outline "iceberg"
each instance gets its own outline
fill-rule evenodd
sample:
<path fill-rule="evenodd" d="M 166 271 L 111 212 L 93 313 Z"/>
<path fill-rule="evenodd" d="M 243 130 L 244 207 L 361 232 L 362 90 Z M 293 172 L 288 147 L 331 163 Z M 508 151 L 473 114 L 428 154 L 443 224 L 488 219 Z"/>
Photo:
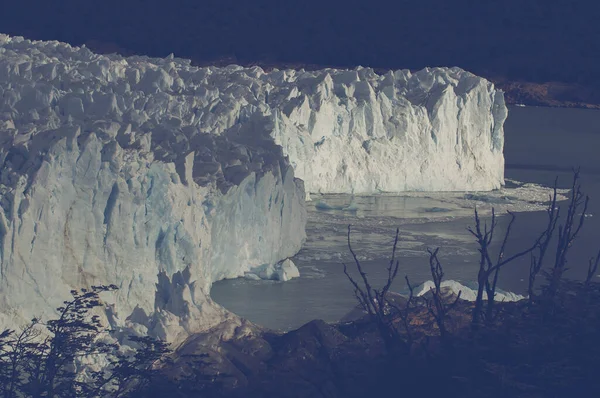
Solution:
<path fill-rule="evenodd" d="M 262 280 L 287 281 L 293 278 L 298 278 L 300 274 L 298 269 L 291 259 L 287 259 L 275 265 L 270 264 L 266 264 L 255 268 L 251 271 L 245 274 L 245 278 L 252 280 Z"/>
<path fill-rule="evenodd" d="M 491 83 L 459 68 L 432 68 L 413 73 L 405 70 L 378 75 L 372 69 L 303 71 L 277 70 L 266 72 L 258 67 L 193 67 L 189 60 L 94 54 L 86 48 L 0 35 L 0 324 L 7 327 L 53 311 L 73 288 L 112 283 L 120 287 L 109 306 L 127 316 L 122 318 L 111 309 L 110 320 L 128 319 L 167 339 L 178 339 L 187 334 L 210 328 L 229 316 L 208 297 L 213 281 L 250 275 L 281 280 L 297 277 L 297 268 L 289 261 L 305 240 L 306 211 L 304 202 L 310 192 L 341 192 L 364 193 L 415 190 L 488 190 L 503 186 L 503 123 L 507 113 L 502 94 Z"/>
<path fill-rule="evenodd" d="M 460 291 L 460 298 L 465 301 L 476 302 L 477 294 L 478 287 L 477 283 L 468 283 L 466 285 L 454 280 L 446 280 L 441 282 L 441 291 L 444 296 L 448 296 L 457 297 Z M 500 302 L 514 302 L 526 299 L 525 296 L 515 293 L 502 290 L 497 288 L 495 293 L 494 300 Z M 431 291 L 436 288 L 432 280 L 429 280 L 414 288 L 414 295 L 418 297 L 431 295 Z M 486 291 L 484 289 L 483 300 L 488 300 Z"/>

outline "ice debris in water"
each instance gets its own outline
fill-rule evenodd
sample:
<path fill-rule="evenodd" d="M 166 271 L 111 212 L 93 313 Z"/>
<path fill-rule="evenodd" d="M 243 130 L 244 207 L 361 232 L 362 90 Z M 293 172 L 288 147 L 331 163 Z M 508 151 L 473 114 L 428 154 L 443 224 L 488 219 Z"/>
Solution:
<path fill-rule="evenodd" d="M 244 276 L 248 279 L 253 280 L 259 280 L 263 279 L 265 280 L 286 281 L 300 276 L 299 270 L 291 259 L 287 259 L 274 265 L 270 264 L 265 264 L 258 267 L 254 267 L 251 271 L 246 272 Z"/>

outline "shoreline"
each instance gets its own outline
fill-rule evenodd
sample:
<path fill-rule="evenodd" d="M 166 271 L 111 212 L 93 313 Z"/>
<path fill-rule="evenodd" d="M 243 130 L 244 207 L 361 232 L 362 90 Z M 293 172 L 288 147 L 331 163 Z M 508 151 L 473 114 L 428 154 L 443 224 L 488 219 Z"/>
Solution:
<path fill-rule="evenodd" d="M 593 109 L 600 109 L 600 94 L 590 87 L 586 87 L 578 84 L 573 84 L 557 82 L 538 83 L 518 81 L 511 81 L 500 78 L 496 79 L 484 76 L 487 79 L 491 81 L 500 89 L 505 93 L 505 101 L 507 105 L 517 106 L 519 105 L 558 108 Z"/>

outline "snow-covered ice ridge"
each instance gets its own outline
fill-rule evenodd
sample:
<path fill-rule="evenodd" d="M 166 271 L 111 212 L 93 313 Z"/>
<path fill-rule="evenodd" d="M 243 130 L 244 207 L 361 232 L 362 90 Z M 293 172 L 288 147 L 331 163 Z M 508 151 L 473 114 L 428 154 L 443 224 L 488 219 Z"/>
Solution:
<path fill-rule="evenodd" d="M 56 42 L 36 42 L 0 34 L 0 303 L 5 319 L 25 319 L 59 305 L 70 288 L 111 282 L 119 286 L 115 307 L 126 316 L 138 305 L 146 313 L 163 314 L 149 326 L 164 335 L 170 327 L 189 330 L 216 323 L 224 314 L 207 298 L 212 281 L 239 276 L 253 270 L 284 269 L 272 266 L 297 252 L 305 237 L 304 191 L 369 193 L 379 191 L 493 189 L 503 185 L 503 122 L 507 113 L 502 94 L 490 83 L 458 68 L 434 68 L 414 73 L 399 71 L 377 76 L 371 69 L 306 71 L 277 70 L 267 73 L 257 67 L 195 68 L 187 60 L 96 55 L 87 49 Z M 146 319 L 136 310 L 135 319 Z"/>
<path fill-rule="evenodd" d="M 135 126 L 156 122 L 155 117 L 170 118 L 177 128 L 190 126 L 215 135 L 230 134 L 232 129 L 261 131 L 282 147 L 295 169 L 296 176 L 304 180 L 308 192 L 362 193 L 411 191 L 490 190 L 503 185 L 503 123 L 507 114 L 502 92 L 495 89 L 492 83 L 458 68 L 428 68 L 415 73 L 403 70 L 377 75 L 372 69 L 303 71 L 277 70 L 266 74 L 260 67 L 194 68 L 185 60 L 93 55 L 86 49 L 75 49 L 59 43 L 15 43 L 13 38 L 4 48 L 30 52 L 36 49 L 39 54 L 33 57 L 31 67 L 46 65 L 43 69 L 26 71 L 27 65 L 20 66 L 19 76 L 52 78 L 45 88 L 66 116 L 106 118 Z M 94 90 L 85 94 L 76 92 L 84 88 Z"/>

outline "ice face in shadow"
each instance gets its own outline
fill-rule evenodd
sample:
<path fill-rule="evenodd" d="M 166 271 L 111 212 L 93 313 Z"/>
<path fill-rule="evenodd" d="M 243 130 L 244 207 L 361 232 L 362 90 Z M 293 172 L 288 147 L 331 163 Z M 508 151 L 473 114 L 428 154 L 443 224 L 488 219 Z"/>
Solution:
<path fill-rule="evenodd" d="M 115 306 L 121 314 L 129 314 L 138 306 L 149 318 L 160 312 L 166 336 L 213 324 L 225 316 L 208 297 L 211 282 L 269 270 L 298 251 L 305 237 L 305 191 L 360 192 L 418 190 L 493 189 L 503 184 L 502 125 L 507 112 L 501 95 L 490 83 L 458 68 L 427 69 L 417 73 L 398 71 L 379 76 L 369 69 L 265 72 L 259 68 L 195 68 L 187 61 L 170 58 L 103 56 L 58 42 L 36 42 L 0 35 L 0 303 L 4 320 L 25 320 L 52 311 L 70 289 L 99 283 L 119 285 Z M 157 305 L 157 285 L 195 305 L 203 311 L 191 311 L 185 305 Z M 184 317 L 201 318 L 198 322 L 180 321 Z M 162 303 L 179 303 L 178 298 L 163 299 Z M 295 274 L 290 267 L 284 279 Z M 185 270 L 188 276 L 174 278 Z"/>
<path fill-rule="evenodd" d="M 60 43 L 30 42 L 0 36 L 0 129 L 0 301 L 2 326 L 14 327 L 36 316 L 47 316 L 64 301 L 70 289 L 110 283 L 120 287 L 112 299 L 117 313 L 111 318 L 125 320 L 137 307 L 137 320 L 145 319 L 145 328 L 171 340 L 210 327 L 226 318 L 226 313 L 210 300 L 209 293 L 213 280 L 241 276 L 256 267 L 272 266 L 296 253 L 304 240 L 306 217 L 303 182 L 295 178 L 292 167 L 264 130 L 232 128 L 228 133 L 202 130 L 193 114 L 186 114 L 180 109 L 195 101 L 163 87 L 169 75 L 148 60 L 129 67 L 126 60 L 115 61 Z M 131 92 L 128 79 L 139 80 L 140 88 Z M 253 118 L 260 124 L 263 117 L 259 110 Z"/>

